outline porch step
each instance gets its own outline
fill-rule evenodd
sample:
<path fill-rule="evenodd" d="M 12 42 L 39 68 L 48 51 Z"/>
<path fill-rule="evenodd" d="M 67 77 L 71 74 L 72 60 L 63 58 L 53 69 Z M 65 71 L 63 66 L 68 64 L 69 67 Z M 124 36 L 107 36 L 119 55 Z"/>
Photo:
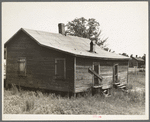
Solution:
<path fill-rule="evenodd" d="M 93 86 L 93 88 L 101 88 L 103 86 L 101 85 L 97 86 Z"/>
<path fill-rule="evenodd" d="M 118 82 L 113 84 L 118 85 L 121 83 Z"/>
<path fill-rule="evenodd" d="M 116 88 L 120 89 L 124 92 L 128 93 L 128 91 L 126 85 L 127 84 L 114 83 L 115 87 Z"/>
<path fill-rule="evenodd" d="M 122 86 L 122 87 L 119 88 L 122 89 L 126 88 L 126 86 Z"/>
<path fill-rule="evenodd" d="M 103 85 L 102 88 L 103 90 L 107 90 L 107 89 L 111 88 L 111 85 Z"/>
<path fill-rule="evenodd" d="M 119 84 L 121 85 L 116 85 L 119 87 L 125 86 L 125 84 Z"/>

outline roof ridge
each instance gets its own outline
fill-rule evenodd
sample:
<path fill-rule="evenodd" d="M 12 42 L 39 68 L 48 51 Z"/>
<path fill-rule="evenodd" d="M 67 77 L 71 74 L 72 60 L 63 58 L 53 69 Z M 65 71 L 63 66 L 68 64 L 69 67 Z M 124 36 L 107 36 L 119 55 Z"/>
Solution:
<path fill-rule="evenodd" d="M 59 34 L 60 33 L 55 33 L 46 31 L 40 30 L 31 29 L 25 28 L 20 28 L 24 30 L 36 31 L 49 33 L 55 34 Z"/>
<path fill-rule="evenodd" d="M 126 59 L 127 60 L 131 59 L 128 57 L 122 56 L 118 54 L 114 53 L 108 52 L 104 50 L 96 44 L 96 52 L 98 53 L 93 53 L 89 52 L 90 48 L 90 39 L 85 38 L 76 36 L 68 35 L 66 36 L 59 33 L 54 33 L 45 31 L 30 29 L 25 28 L 21 28 L 18 32 L 22 31 L 32 38 L 35 41 L 42 46 L 46 47 L 44 46 L 51 48 L 49 49 L 53 49 L 64 52 L 78 56 L 98 58 L 105 59 L 114 59 L 118 60 L 118 59 L 122 60 Z M 15 35 L 18 34 L 17 32 Z"/>
<path fill-rule="evenodd" d="M 50 32 L 48 31 L 38 30 L 25 28 L 22 28 L 20 29 L 33 31 L 41 32 L 54 34 L 58 35 L 62 35 L 63 34 Z M 82 37 L 75 36 L 71 35 L 66 35 L 66 37 L 71 37 L 75 38 L 73 37 L 78 38 L 84 39 L 87 40 L 85 39 L 89 40 L 90 40 L 90 39 Z"/>

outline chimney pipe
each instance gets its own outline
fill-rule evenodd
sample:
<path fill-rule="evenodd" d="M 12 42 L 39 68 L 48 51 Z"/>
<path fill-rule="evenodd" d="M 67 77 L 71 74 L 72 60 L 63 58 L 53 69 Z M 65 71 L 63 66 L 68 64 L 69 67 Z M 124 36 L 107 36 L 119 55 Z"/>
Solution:
<path fill-rule="evenodd" d="M 59 33 L 63 35 L 65 35 L 65 25 L 63 23 L 59 23 L 58 25 Z"/>
<path fill-rule="evenodd" d="M 136 59 L 138 56 L 139 55 L 136 55 Z"/>
<path fill-rule="evenodd" d="M 91 41 L 90 44 L 90 52 L 95 52 L 96 54 L 95 47 L 96 49 L 96 45 L 94 41 Z"/>

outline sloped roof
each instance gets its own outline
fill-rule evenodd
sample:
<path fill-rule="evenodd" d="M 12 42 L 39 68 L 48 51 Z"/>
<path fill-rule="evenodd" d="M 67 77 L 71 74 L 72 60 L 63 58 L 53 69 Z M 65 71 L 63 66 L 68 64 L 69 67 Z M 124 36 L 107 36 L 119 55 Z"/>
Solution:
<path fill-rule="evenodd" d="M 141 58 L 139 57 L 133 57 L 135 60 L 144 62 L 145 61 Z"/>
<path fill-rule="evenodd" d="M 34 30 L 22 28 L 20 29 L 23 30 L 25 32 L 41 45 L 44 46 L 50 47 L 50 48 L 65 52 L 76 55 L 77 56 L 83 56 L 96 58 L 111 59 L 116 59 L 127 60 L 131 59 L 129 57 L 121 56 L 121 55 L 109 52 L 108 52 L 104 50 L 98 46 L 96 44 L 96 53 L 90 52 L 89 53 L 90 47 L 90 42 L 92 42 L 88 39 L 83 38 L 74 36 L 71 36 L 67 35 L 67 36 L 60 34 L 53 33 L 41 31 Z"/>

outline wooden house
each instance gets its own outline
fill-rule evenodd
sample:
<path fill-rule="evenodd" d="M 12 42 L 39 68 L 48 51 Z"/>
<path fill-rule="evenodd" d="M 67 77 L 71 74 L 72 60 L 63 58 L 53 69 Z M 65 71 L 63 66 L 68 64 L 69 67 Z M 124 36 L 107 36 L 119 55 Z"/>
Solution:
<path fill-rule="evenodd" d="M 64 24 L 59 24 L 59 34 L 53 33 L 40 31 L 21 28 L 18 32 L 5 43 L 6 53 L 6 76 L 7 80 L 6 84 L 15 84 L 21 86 L 59 91 L 74 93 L 82 92 L 92 87 L 104 86 L 109 84 L 111 85 L 115 82 L 121 81 L 119 82 L 127 83 L 128 79 L 128 64 L 129 58 L 124 56 L 119 55 L 114 53 L 108 52 L 96 45 L 91 40 L 79 37 L 65 35 L 64 28 Z"/>
<path fill-rule="evenodd" d="M 129 60 L 129 67 L 135 67 L 136 66 L 138 68 L 142 68 L 143 65 L 145 65 L 145 63 L 143 59 L 139 57 L 138 58 L 136 54 L 136 57 L 131 57 L 131 60 Z"/>

